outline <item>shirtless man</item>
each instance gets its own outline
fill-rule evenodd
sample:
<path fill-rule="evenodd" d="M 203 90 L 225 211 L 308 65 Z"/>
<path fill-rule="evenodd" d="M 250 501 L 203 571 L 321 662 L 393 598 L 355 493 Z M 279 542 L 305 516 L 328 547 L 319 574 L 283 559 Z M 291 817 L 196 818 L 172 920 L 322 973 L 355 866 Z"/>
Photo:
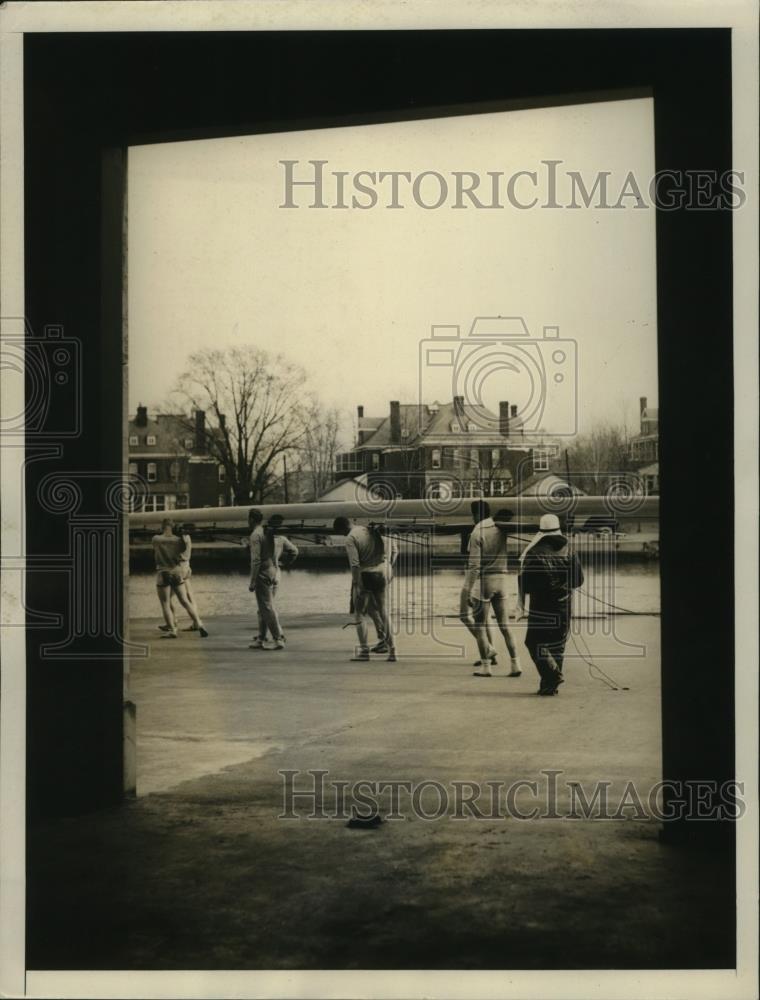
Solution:
<path fill-rule="evenodd" d="M 173 530 L 173 521 L 166 517 L 162 522 L 162 532 L 154 536 L 152 541 L 157 573 L 156 586 L 167 629 L 160 638 L 177 639 L 176 621 L 171 604 L 172 596 L 176 596 L 182 606 L 190 617 L 195 628 L 203 639 L 209 636 L 201 621 L 193 604 L 188 598 L 186 586 L 188 563 L 183 557 L 189 540 L 187 536 L 177 537 Z"/>
<path fill-rule="evenodd" d="M 371 658 L 365 616 L 371 617 L 375 623 L 380 641 L 372 651 L 388 653 L 387 662 L 397 662 L 396 651 L 388 613 L 387 588 L 392 571 L 395 545 L 391 540 L 386 541 L 379 529 L 353 524 L 347 517 L 339 517 L 334 520 L 333 533 L 346 536 L 346 551 L 352 576 L 352 603 L 356 618 L 356 626 L 359 645 L 355 656 L 351 658 L 352 662 L 367 662 Z"/>
<path fill-rule="evenodd" d="M 495 518 L 491 518 L 489 505 L 482 500 L 482 511 L 485 516 L 473 529 L 469 542 L 467 567 L 461 595 L 462 606 L 470 600 L 474 588 L 479 584 L 480 590 L 474 611 L 475 635 L 480 654 L 480 664 L 473 676 L 492 677 L 491 667 L 496 663 L 496 649 L 490 644 L 487 620 L 492 607 L 510 657 L 510 668 L 509 677 L 520 677 L 521 671 L 514 642 L 508 627 L 507 524 L 512 516 L 510 511 L 499 511 Z"/>

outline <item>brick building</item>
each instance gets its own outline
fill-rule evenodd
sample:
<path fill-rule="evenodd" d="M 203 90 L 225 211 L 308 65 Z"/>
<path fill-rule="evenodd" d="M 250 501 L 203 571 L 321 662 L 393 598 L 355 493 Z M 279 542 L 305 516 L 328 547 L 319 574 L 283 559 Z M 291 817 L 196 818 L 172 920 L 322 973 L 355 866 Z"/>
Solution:
<path fill-rule="evenodd" d="M 645 489 L 647 495 L 659 495 L 659 425 L 658 408 L 647 406 L 647 397 L 640 397 L 640 433 L 630 441 L 630 458 L 634 467 L 643 481 Z"/>
<path fill-rule="evenodd" d="M 406 404 L 391 400 L 387 417 L 367 417 L 362 406 L 357 407 L 358 425 L 357 443 L 352 450 L 338 455 L 336 465 L 336 482 L 364 476 L 369 487 L 390 487 L 403 498 L 506 496 L 519 484 L 533 475 L 533 450 L 524 437 L 516 407 L 500 402 L 498 421 L 485 421 L 476 408 L 466 404 L 463 397 L 455 397 L 452 403 Z"/>
<path fill-rule="evenodd" d="M 129 420 L 128 437 L 129 475 L 140 475 L 148 484 L 148 493 L 140 510 L 155 511 L 229 505 L 230 501 L 224 468 L 208 453 L 205 413 L 200 409 L 190 417 L 180 414 L 160 414 L 150 417 L 145 406 L 139 405 L 135 416 Z"/>

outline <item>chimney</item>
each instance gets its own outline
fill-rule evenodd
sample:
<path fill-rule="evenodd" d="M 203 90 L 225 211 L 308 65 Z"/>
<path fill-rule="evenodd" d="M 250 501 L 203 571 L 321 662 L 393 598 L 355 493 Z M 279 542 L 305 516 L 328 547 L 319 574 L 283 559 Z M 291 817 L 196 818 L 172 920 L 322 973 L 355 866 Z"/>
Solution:
<path fill-rule="evenodd" d="M 455 416 L 462 416 L 464 413 L 464 396 L 454 396 L 453 400 L 454 412 Z"/>
<path fill-rule="evenodd" d="M 499 431 L 502 436 L 508 437 L 510 432 L 510 427 L 509 404 L 507 401 L 499 401 Z"/>
<path fill-rule="evenodd" d="M 204 453 L 206 449 L 205 414 L 204 410 L 195 410 L 195 442 L 194 449 L 196 453 Z"/>
<path fill-rule="evenodd" d="M 219 425 L 221 430 L 224 430 L 226 427 L 226 414 L 219 414 Z"/>
<path fill-rule="evenodd" d="M 141 427 L 147 426 L 147 408 L 140 403 L 137 408 L 137 412 L 135 420 L 135 425 Z"/>
<path fill-rule="evenodd" d="M 393 444 L 399 444 L 401 440 L 400 401 L 390 401 L 390 442 Z"/>
<path fill-rule="evenodd" d="M 644 412 L 647 407 L 647 397 L 640 397 L 640 416 L 643 416 Z"/>
<path fill-rule="evenodd" d="M 518 406 L 513 404 L 510 409 L 510 413 L 512 418 L 517 418 L 518 414 Z"/>
<path fill-rule="evenodd" d="M 364 415 L 364 408 L 362 405 L 358 405 L 360 406 L 357 406 L 357 416 L 359 420 L 363 419 Z"/>

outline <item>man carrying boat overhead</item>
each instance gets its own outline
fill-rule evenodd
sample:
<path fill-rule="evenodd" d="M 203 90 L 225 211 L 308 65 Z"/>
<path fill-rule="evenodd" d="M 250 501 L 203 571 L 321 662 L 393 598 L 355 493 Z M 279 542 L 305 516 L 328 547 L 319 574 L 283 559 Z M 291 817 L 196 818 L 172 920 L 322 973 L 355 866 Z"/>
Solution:
<path fill-rule="evenodd" d="M 378 631 L 379 644 L 373 648 L 372 652 L 388 652 L 387 662 L 396 662 L 395 646 L 388 613 L 387 588 L 391 575 L 396 552 L 394 539 L 386 540 L 380 528 L 375 526 L 369 527 L 353 524 L 347 517 L 339 517 L 334 520 L 333 534 L 346 536 L 346 551 L 352 576 L 352 604 L 359 643 L 353 662 L 368 662 L 370 653 L 365 615 L 372 618 Z"/>

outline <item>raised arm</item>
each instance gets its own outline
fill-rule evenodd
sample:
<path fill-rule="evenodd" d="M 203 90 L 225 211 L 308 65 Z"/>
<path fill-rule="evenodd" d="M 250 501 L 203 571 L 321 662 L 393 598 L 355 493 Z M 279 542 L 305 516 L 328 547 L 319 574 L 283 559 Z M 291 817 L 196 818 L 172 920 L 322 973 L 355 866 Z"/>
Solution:
<path fill-rule="evenodd" d="M 254 591 L 261 563 L 261 537 L 259 532 L 253 531 L 250 537 L 250 568 L 251 572 L 249 584 L 249 590 Z"/>
<path fill-rule="evenodd" d="M 479 574 L 481 566 L 482 554 L 482 540 L 479 532 L 474 531 L 471 533 L 468 545 L 468 559 L 462 591 L 470 594 Z"/>
<path fill-rule="evenodd" d="M 298 558 L 299 551 L 296 545 L 286 536 L 282 536 L 283 551 L 286 555 L 285 563 L 289 566 Z"/>
<path fill-rule="evenodd" d="M 351 535 L 347 535 L 345 545 L 346 552 L 352 576 L 352 583 L 355 588 L 362 589 L 359 555 L 355 540 Z"/>

